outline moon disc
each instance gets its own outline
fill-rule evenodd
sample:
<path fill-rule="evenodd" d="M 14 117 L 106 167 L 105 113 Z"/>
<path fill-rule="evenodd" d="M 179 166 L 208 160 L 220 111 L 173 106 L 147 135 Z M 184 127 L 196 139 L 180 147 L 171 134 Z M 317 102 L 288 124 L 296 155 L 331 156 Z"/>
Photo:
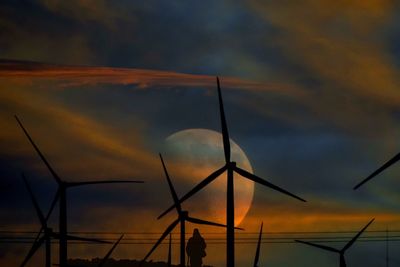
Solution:
<path fill-rule="evenodd" d="M 178 196 L 181 197 L 185 194 L 197 184 L 213 172 L 225 165 L 224 159 L 222 139 L 222 135 L 216 131 L 205 129 L 187 129 L 175 133 L 166 138 L 165 159 L 171 177 L 172 177 Z M 188 210 L 191 216 L 226 224 L 226 172 L 182 204 L 184 209 Z M 235 210 L 235 225 L 238 225 L 245 217 L 251 205 L 254 189 L 254 183 L 246 179 L 235 173 L 234 178 Z M 250 172 L 253 172 L 251 165 L 247 157 L 243 151 L 234 141 L 230 140 L 231 146 L 231 158 L 242 168 Z"/>

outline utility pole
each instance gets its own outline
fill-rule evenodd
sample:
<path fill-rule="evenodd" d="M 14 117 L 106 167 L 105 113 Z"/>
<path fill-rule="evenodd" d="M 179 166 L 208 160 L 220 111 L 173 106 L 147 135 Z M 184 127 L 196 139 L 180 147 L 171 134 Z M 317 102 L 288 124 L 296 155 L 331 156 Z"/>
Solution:
<path fill-rule="evenodd" d="M 386 267 L 389 267 L 389 234 L 388 227 L 386 227 Z"/>

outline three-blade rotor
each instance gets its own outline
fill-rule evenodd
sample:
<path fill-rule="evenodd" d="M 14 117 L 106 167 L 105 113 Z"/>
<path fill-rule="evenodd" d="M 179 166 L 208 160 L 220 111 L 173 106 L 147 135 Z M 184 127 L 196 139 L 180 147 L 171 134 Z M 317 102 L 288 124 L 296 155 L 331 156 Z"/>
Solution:
<path fill-rule="evenodd" d="M 180 204 L 208 185 L 223 173 L 228 170 L 230 170 L 242 176 L 243 177 L 282 193 L 301 201 L 306 202 L 306 200 L 295 195 L 286 190 L 279 187 L 251 173 L 236 166 L 236 163 L 231 161 L 231 150 L 229 134 L 224 110 L 222 95 L 221 91 L 219 78 L 217 76 L 217 86 L 220 118 L 221 124 L 222 137 L 225 161 L 225 165 L 212 173 L 198 184 L 180 199 L 178 202 Z M 174 201 L 175 205 L 171 206 L 158 216 L 158 220 L 164 216 L 172 210 L 178 204 Z"/>
<path fill-rule="evenodd" d="M 323 245 L 305 241 L 299 240 L 295 240 L 296 242 L 305 244 L 311 246 L 319 248 L 325 250 L 337 253 L 341 254 L 340 255 L 340 266 L 346 266 L 344 255 L 344 254 L 355 242 L 368 227 L 375 219 L 373 219 L 365 226 L 348 242 L 341 250 L 331 247 Z"/>

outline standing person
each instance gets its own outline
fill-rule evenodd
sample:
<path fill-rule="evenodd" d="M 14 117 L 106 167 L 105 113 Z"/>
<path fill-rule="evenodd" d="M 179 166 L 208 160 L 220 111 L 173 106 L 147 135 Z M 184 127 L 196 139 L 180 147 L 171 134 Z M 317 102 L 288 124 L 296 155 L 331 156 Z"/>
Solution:
<path fill-rule="evenodd" d="M 186 251 L 188 256 L 190 260 L 190 266 L 193 267 L 201 267 L 202 265 L 202 258 L 206 256 L 205 247 L 206 249 L 206 244 L 204 240 L 200 234 L 198 229 L 196 227 L 193 232 L 193 236 L 189 239 L 186 247 Z"/>

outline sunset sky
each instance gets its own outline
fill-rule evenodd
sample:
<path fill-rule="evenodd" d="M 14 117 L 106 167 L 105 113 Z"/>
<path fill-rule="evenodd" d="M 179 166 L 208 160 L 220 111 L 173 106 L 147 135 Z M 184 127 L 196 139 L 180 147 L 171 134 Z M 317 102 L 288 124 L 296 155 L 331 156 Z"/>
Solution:
<path fill-rule="evenodd" d="M 155 218 L 173 203 L 157 153 L 163 153 L 178 193 L 181 197 L 197 183 L 194 177 L 206 177 L 213 169 L 205 162 L 196 163 L 196 156 L 178 159 L 169 148 L 166 139 L 175 133 L 188 129 L 207 129 L 220 132 L 220 125 L 215 76 L 220 77 L 227 121 L 231 138 L 245 153 L 255 174 L 306 199 L 306 204 L 256 184 L 249 211 L 239 226 L 246 229 L 237 238 L 251 238 L 250 242 L 235 245 L 237 267 L 252 266 L 255 250 L 255 240 L 260 224 L 264 222 L 264 238 L 287 237 L 287 243 L 262 243 L 259 266 L 305 266 L 338 267 L 338 255 L 290 242 L 295 238 L 326 238 L 329 234 L 304 234 L 296 232 L 358 231 L 373 218 L 377 218 L 368 231 L 391 230 L 394 237 L 400 233 L 400 162 L 355 191 L 351 188 L 400 151 L 400 8 L 398 1 L 379 0 L 229 1 L 153 1 L 59 0 L 5 1 L 0 4 L 0 191 L 0 236 L 4 239 L 8 231 L 38 232 L 40 224 L 20 176 L 22 171 L 27 175 L 42 208 L 46 213 L 56 190 L 56 183 L 16 123 L 14 115 L 19 117 L 60 177 L 68 181 L 115 179 L 145 180 L 145 184 L 123 185 L 103 185 L 70 189 L 68 196 L 68 224 L 71 232 L 108 232 L 117 234 L 96 237 L 115 238 L 127 232 L 126 238 L 145 238 L 147 244 L 121 244 L 112 256 L 116 258 L 142 259 L 163 230 L 176 218 L 174 212 L 159 221 Z M 349 266 L 385 266 L 386 242 L 356 242 L 346 255 Z M 225 264 L 224 230 L 205 227 L 199 227 L 209 245 L 204 263 L 218 267 Z M 29 249 L 30 244 L 0 242 L 0 266 L 18 267 Z M 182 205 L 196 216 L 211 220 L 214 206 L 224 207 L 225 203 L 213 203 L 207 190 Z M 69 258 L 87 258 L 102 257 L 109 247 L 102 245 L 70 244 Z M 391 266 L 400 265 L 399 241 L 390 242 Z M 167 246 L 163 245 L 151 256 L 153 260 L 166 260 Z M 41 249 L 28 266 L 43 266 L 44 257 Z M 174 233 L 173 262 L 178 263 L 178 229 Z M 50 225 L 57 230 L 58 208 L 50 219 Z M 211 158 L 223 161 L 223 154 L 208 152 Z M 364 237 L 383 236 L 381 232 L 367 232 Z M 57 263 L 57 245 L 53 244 L 53 263 Z M 353 233 L 340 233 L 341 240 L 350 239 Z M 345 242 L 325 243 L 341 249 Z M 200 165 L 195 171 L 185 164 Z M 188 226 L 189 235 L 194 227 Z"/>

